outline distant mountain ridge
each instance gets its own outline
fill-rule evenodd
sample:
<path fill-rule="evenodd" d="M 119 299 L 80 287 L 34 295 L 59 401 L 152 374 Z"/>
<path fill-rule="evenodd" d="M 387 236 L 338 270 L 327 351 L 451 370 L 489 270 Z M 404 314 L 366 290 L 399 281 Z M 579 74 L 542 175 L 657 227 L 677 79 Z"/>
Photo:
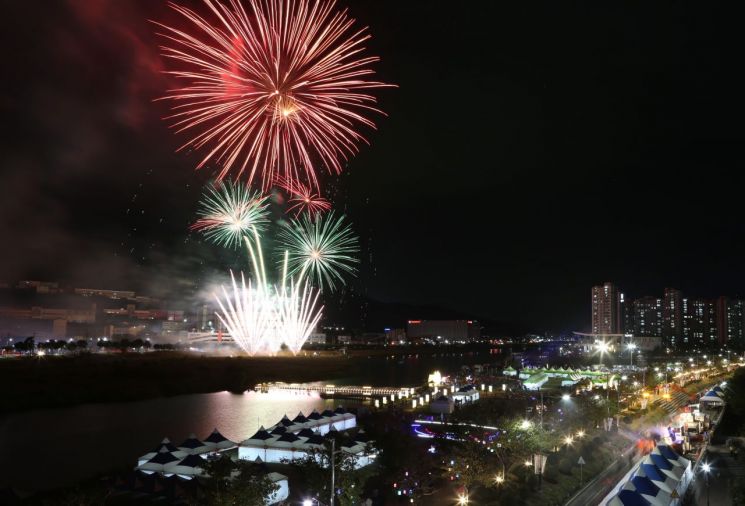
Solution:
<path fill-rule="evenodd" d="M 476 320 L 483 328 L 482 334 L 492 337 L 523 335 L 526 330 L 515 324 L 483 317 L 473 314 L 429 304 L 423 305 L 395 302 L 386 302 L 368 297 L 354 297 L 353 300 L 347 300 L 341 304 L 327 303 L 324 309 L 326 322 L 343 322 L 349 325 L 362 327 L 366 331 L 382 332 L 386 328 L 406 328 L 407 320 Z"/>

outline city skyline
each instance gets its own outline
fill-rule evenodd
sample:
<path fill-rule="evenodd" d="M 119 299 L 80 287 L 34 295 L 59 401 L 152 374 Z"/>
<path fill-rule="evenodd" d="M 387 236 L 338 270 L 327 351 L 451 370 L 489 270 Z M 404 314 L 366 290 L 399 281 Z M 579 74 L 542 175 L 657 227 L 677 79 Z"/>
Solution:
<path fill-rule="evenodd" d="M 529 15 L 516 6 L 498 4 L 458 10 L 386 2 L 349 6 L 351 13 L 371 26 L 370 49 L 383 58 L 376 68 L 381 81 L 398 83 L 399 88 L 378 93 L 387 116 L 341 177 L 329 180 L 335 200 L 352 218 L 362 246 L 358 295 L 386 302 L 433 305 L 530 329 L 578 329 L 587 325 L 586 288 L 604 279 L 615 279 L 632 293 L 659 293 L 666 285 L 712 297 L 722 293 L 736 294 L 745 283 L 739 197 L 742 179 L 739 123 L 735 120 L 742 105 L 733 66 L 736 30 L 712 29 L 714 7 L 682 13 L 679 24 L 663 9 L 639 6 L 619 17 L 611 6 L 597 7 L 590 13 L 545 3 Z M 202 285 L 234 264 L 188 231 L 202 186 L 213 171 L 192 171 L 199 158 L 189 153 L 173 155 L 179 143 L 160 118 L 168 114 L 168 105 L 154 101 L 166 86 L 153 28 L 142 19 L 169 19 L 165 2 L 102 3 L 99 9 L 74 1 L 51 5 L 37 36 L 9 52 L 7 65 L 24 78 L 4 81 L 4 112 L 13 129 L 1 140 L 6 171 L 0 208 L 4 218 L 0 234 L 14 245 L 0 252 L 0 279 L 61 279 L 85 286 L 97 281 L 110 288 L 176 292 Z M 9 38 L 25 40 L 18 31 L 31 16 L 29 4 L 15 3 L 9 7 Z M 464 89 L 481 98 L 477 107 L 465 107 L 452 91 Z M 608 58 L 597 58 L 591 39 L 610 51 Z M 402 252 L 416 261 L 402 262 Z"/>
<path fill-rule="evenodd" d="M 611 281 L 591 287 L 591 333 L 599 335 L 626 334 L 638 337 L 659 337 L 661 346 L 681 349 L 722 345 L 738 348 L 745 346 L 745 299 L 724 295 L 713 297 L 690 296 L 675 288 L 665 287 L 662 296 L 644 295 L 631 298 Z"/>

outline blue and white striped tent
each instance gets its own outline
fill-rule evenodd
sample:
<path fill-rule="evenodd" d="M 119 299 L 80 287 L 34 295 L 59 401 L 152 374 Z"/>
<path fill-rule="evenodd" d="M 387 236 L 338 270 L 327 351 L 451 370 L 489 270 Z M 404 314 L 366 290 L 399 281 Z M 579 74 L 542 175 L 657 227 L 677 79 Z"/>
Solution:
<path fill-rule="evenodd" d="M 722 397 L 724 393 L 720 390 L 719 392 L 714 389 L 709 391 L 699 399 L 701 403 L 705 403 L 712 406 L 720 406 L 724 405 L 724 401 Z"/>
<path fill-rule="evenodd" d="M 650 454 L 646 455 L 602 503 L 607 506 L 634 506 L 639 505 L 662 506 L 676 506 L 680 500 L 672 497 L 682 497 L 692 477 L 691 462 L 679 455 L 666 445 L 658 444 Z"/>
<path fill-rule="evenodd" d="M 656 483 L 646 477 L 640 476 L 634 476 L 625 484 L 623 489 L 633 491 L 640 495 L 653 506 L 669 506 L 671 499 L 671 494 L 662 490 Z"/>

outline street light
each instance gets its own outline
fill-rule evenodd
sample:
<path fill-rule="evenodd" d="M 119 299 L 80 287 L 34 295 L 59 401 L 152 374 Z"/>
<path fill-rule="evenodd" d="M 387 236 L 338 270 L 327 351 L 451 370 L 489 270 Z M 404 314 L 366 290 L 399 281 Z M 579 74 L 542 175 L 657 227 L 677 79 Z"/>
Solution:
<path fill-rule="evenodd" d="M 531 422 L 528 420 L 526 419 L 522 421 L 520 427 L 522 428 L 520 429 L 526 430 L 531 427 Z"/>
<path fill-rule="evenodd" d="M 565 401 L 569 401 L 571 398 L 570 394 L 566 393 L 562 395 L 562 400 Z"/>
<path fill-rule="evenodd" d="M 469 501 L 468 495 L 467 494 L 463 494 L 458 496 L 458 504 L 462 506 L 465 505 L 467 505 Z"/>
<path fill-rule="evenodd" d="M 566 436 L 564 440 L 565 444 L 570 445 L 573 443 L 573 438 L 570 436 Z"/>
<path fill-rule="evenodd" d="M 601 341 L 597 343 L 597 347 L 598 351 L 600 354 L 600 364 L 602 365 L 603 354 L 607 353 L 609 351 L 609 347 L 608 343 L 604 341 Z"/>
<path fill-rule="evenodd" d="M 579 430 L 576 437 L 580 439 L 584 437 L 585 433 L 583 430 Z"/>
<path fill-rule="evenodd" d="M 633 366 L 633 353 L 636 348 L 637 347 L 635 343 L 628 343 L 627 346 L 628 351 L 629 349 L 630 359 L 630 366 Z"/>

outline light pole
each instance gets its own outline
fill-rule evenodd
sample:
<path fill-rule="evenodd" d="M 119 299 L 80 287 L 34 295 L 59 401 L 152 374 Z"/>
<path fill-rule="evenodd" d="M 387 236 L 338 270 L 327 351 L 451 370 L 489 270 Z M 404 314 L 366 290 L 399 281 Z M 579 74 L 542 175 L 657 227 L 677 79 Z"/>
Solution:
<path fill-rule="evenodd" d="M 539 387 L 540 401 L 541 405 L 540 414 L 540 429 L 543 430 L 543 414 L 544 408 L 543 399 L 543 395 L 540 385 Z"/>
<path fill-rule="evenodd" d="M 602 367 L 603 363 L 602 361 L 603 359 L 603 355 L 609 351 L 609 347 L 608 343 L 604 341 L 601 341 L 597 343 L 597 348 L 600 355 L 600 364 Z"/>
<path fill-rule="evenodd" d="M 330 464 L 331 468 L 331 485 L 330 506 L 334 506 L 335 490 L 335 467 L 334 463 L 335 459 L 335 439 L 332 439 L 331 444 Z"/>
<path fill-rule="evenodd" d="M 630 366 L 633 367 L 633 355 L 634 351 L 637 347 L 635 343 L 628 343 L 627 346 L 628 351 L 629 349 L 630 361 Z"/>

